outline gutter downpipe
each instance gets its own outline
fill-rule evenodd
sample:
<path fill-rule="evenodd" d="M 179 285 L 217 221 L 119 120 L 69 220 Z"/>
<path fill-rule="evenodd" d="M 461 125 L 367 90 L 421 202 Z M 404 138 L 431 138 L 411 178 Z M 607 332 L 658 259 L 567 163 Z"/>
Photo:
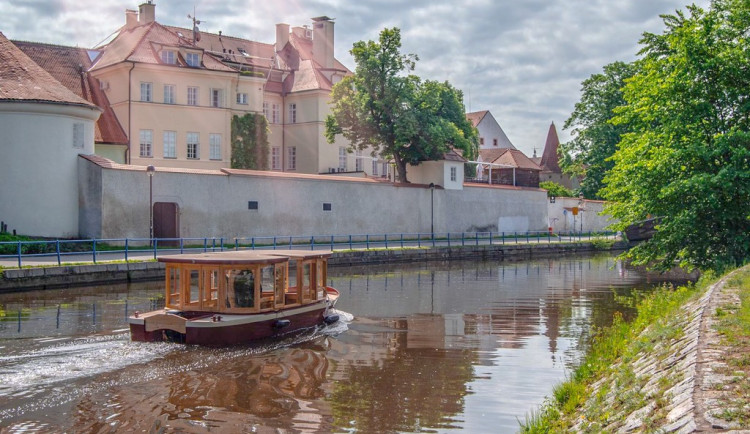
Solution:
<path fill-rule="evenodd" d="M 131 61 L 131 67 L 128 74 L 128 142 L 126 154 L 126 164 L 131 164 L 131 151 L 132 129 L 132 83 L 131 79 L 132 75 L 132 71 L 135 67 L 135 63 Z"/>

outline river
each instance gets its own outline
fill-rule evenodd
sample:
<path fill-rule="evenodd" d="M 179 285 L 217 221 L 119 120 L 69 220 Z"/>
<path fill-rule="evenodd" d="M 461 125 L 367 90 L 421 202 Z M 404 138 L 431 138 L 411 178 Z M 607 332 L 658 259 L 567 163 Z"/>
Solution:
<path fill-rule="evenodd" d="M 585 353 L 592 327 L 607 326 L 617 310 L 627 318 L 633 313 L 627 302 L 635 291 L 648 290 L 661 282 L 606 255 L 507 262 L 453 262 L 329 269 L 329 283 L 340 290 L 340 322 L 279 341 L 238 348 L 187 347 L 174 343 L 130 343 L 125 314 L 150 309 L 161 292 L 161 281 L 0 294 L 0 429 L 4 432 L 137 432 L 163 429 L 167 432 L 466 432 L 479 433 L 515 432 L 527 413 L 537 408 Z"/>

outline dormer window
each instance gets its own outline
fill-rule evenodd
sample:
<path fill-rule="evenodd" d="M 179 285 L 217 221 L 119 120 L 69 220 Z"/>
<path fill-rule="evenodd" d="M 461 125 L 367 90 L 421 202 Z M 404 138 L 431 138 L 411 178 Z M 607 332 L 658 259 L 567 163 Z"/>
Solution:
<path fill-rule="evenodd" d="M 197 53 L 186 53 L 185 59 L 187 64 L 191 67 L 200 67 L 201 65 L 200 55 Z"/>
<path fill-rule="evenodd" d="M 161 53 L 161 59 L 163 63 L 168 64 L 176 64 L 176 54 L 174 51 L 168 50 L 163 50 Z"/>

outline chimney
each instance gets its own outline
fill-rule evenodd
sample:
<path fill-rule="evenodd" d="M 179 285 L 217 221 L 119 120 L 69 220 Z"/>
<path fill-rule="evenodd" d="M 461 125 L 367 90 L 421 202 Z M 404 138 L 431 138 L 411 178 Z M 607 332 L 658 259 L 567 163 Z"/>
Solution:
<path fill-rule="evenodd" d="M 134 28 L 138 26 L 138 22 L 137 11 L 128 9 L 127 8 L 125 12 L 126 14 L 126 29 L 129 30 Z"/>
<path fill-rule="evenodd" d="M 334 64 L 334 23 L 332 19 L 326 16 L 312 18 L 313 22 L 313 60 L 323 68 L 333 68 Z"/>
<path fill-rule="evenodd" d="M 152 0 L 150 0 L 146 3 L 144 3 L 139 6 L 139 24 L 143 25 L 151 23 L 155 21 L 155 4 L 153 4 Z"/>
<path fill-rule="evenodd" d="M 276 26 L 276 34 L 275 51 L 278 52 L 282 50 L 289 40 L 289 24 L 279 23 Z"/>

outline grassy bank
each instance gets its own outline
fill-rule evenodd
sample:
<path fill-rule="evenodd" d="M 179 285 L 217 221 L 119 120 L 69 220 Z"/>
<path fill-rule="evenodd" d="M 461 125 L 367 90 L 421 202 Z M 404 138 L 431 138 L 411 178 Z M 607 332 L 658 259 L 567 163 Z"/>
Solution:
<path fill-rule="evenodd" d="M 671 390 L 685 380 L 685 372 L 678 369 L 667 369 L 668 375 L 655 375 L 644 362 L 655 365 L 671 363 L 671 345 L 683 337 L 689 309 L 682 309 L 688 303 L 694 303 L 717 278 L 708 273 L 695 285 L 676 288 L 662 288 L 635 301 L 639 314 L 630 324 L 617 317 L 611 327 L 597 331 L 589 353 L 567 381 L 554 387 L 552 394 L 538 410 L 527 416 L 520 431 L 530 433 L 565 432 L 605 432 L 618 425 L 623 428 L 632 415 L 637 415 L 638 430 L 654 431 L 665 425 Z M 726 284 L 735 285 L 741 296 L 741 305 L 723 307 L 706 314 L 725 315 L 724 330 L 720 332 L 727 345 L 734 347 L 732 369 L 749 369 L 750 364 L 750 273 L 746 268 Z M 747 421 L 749 416 L 750 391 L 745 377 L 744 386 L 739 386 L 732 412 L 722 416 Z"/>

